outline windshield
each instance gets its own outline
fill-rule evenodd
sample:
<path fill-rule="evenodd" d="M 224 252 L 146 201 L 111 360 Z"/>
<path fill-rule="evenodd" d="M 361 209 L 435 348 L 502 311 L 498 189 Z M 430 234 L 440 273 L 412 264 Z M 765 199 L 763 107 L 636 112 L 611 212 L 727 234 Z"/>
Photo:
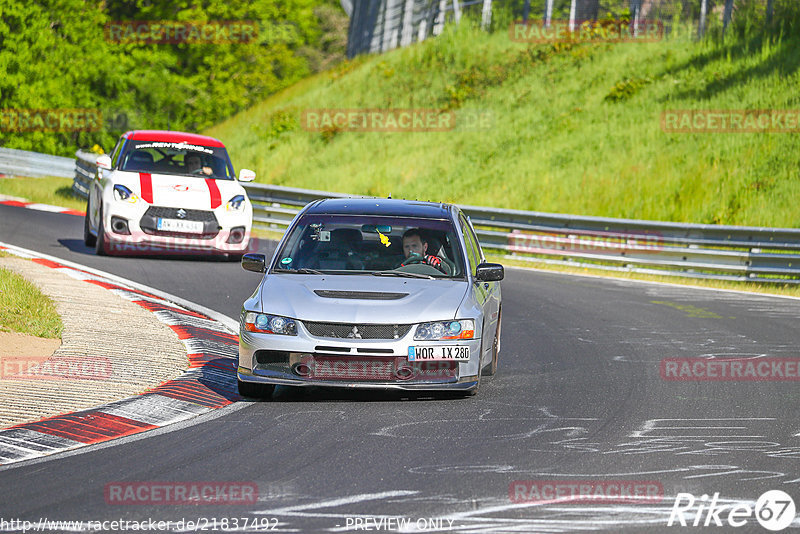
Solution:
<path fill-rule="evenodd" d="M 222 147 L 209 147 L 184 143 L 149 141 L 130 141 L 120 163 L 120 170 L 127 171 L 194 176 L 202 178 L 208 178 L 234 180 L 234 173 L 226 149 Z"/>
<path fill-rule="evenodd" d="M 464 278 L 463 255 L 451 221 L 399 217 L 336 215 L 309 215 L 303 217 L 291 231 L 278 255 L 272 272 L 312 274 L 335 272 L 345 274 L 371 274 L 381 276 L 402 276 L 428 278 Z"/>

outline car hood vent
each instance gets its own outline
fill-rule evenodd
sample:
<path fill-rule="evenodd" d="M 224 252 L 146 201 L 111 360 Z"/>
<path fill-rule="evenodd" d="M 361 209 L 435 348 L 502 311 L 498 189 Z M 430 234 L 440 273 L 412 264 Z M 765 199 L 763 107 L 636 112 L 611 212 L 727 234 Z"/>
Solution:
<path fill-rule="evenodd" d="M 352 299 L 361 300 L 397 300 L 408 296 L 408 293 L 382 292 L 354 291 L 317 290 L 314 290 L 314 293 L 321 297 L 326 298 Z"/>

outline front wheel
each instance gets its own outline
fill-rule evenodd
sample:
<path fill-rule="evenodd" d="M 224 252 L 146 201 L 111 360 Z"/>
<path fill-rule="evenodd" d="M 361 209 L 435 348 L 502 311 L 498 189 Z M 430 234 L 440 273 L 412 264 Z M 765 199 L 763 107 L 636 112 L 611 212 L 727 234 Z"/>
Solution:
<path fill-rule="evenodd" d="M 107 238 L 105 234 L 103 215 L 103 210 L 101 205 L 99 212 L 99 218 L 97 234 L 95 242 L 95 251 L 96 255 L 103 256 L 107 254 L 106 244 Z"/>
<path fill-rule="evenodd" d="M 90 247 L 94 247 L 96 243 L 96 237 L 91 233 L 90 228 L 90 202 L 91 201 L 87 200 L 86 213 L 84 219 L 84 242 L 86 246 Z"/>
<path fill-rule="evenodd" d="M 497 369 L 500 346 L 501 321 L 502 317 L 502 308 L 500 308 L 498 312 L 498 320 L 496 329 L 492 344 L 492 361 L 482 369 L 482 375 L 491 376 L 495 374 Z"/>

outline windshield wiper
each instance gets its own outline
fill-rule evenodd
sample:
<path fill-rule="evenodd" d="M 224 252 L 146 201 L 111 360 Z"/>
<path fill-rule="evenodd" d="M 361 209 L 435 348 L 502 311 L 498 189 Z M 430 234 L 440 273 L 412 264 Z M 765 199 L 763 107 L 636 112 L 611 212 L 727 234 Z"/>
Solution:
<path fill-rule="evenodd" d="M 309 268 L 289 269 L 277 268 L 273 271 L 284 273 L 308 274 L 320 275 L 325 274 L 321 271 Z"/>
<path fill-rule="evenodd" d="M 381 271 L 375 271 L 371 273 L 374 276 L 392 276 L 414 278 L 431 279 L 435 278 L 432 276 L 419 273 L 415 273 L 402 271 L 388 270 Z"/>

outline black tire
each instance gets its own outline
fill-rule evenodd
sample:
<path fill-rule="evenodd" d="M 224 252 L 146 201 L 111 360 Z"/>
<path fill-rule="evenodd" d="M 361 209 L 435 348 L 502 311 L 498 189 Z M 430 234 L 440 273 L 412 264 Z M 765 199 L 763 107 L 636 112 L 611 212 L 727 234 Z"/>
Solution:
<path fill-rule="evenodd" d="M 269 384 L 264 384 L 245 382 L 237 380 L 238 391 L 241 396 L 253 398 L 266 398 L 271 397 L 275 389 L 275 385 Z"/>
<path fill-rule="evenodd" d="M 500 347 L 501 320 L 502 318 L 502 308 L 500 308 L 498 312 L 498 320 L 494 338 L 492 344 L 492 361 L 482 369 L 481 374 L 485 376 L 491 376 L 496 373 L 498 364 L 498 358 Z"/>
<path fill-rule="evenodd" d="M 84 220 L 84 242 L 86 246 L 90 247 L 94 247 L 96 243 L 96 238 L 90 231 L 90 205 L 89 200 L 87 200 L 86 213 Z"/>
<path fill-rule="evenodd" d="M 103 211 L 101 206 L 99 213 L 99 218 L 97 234 L 95 244 L 95 253 L 99 256 L 103 256 L 107 254 L 106 243 L 106 238 L 103 219 Z"/>

